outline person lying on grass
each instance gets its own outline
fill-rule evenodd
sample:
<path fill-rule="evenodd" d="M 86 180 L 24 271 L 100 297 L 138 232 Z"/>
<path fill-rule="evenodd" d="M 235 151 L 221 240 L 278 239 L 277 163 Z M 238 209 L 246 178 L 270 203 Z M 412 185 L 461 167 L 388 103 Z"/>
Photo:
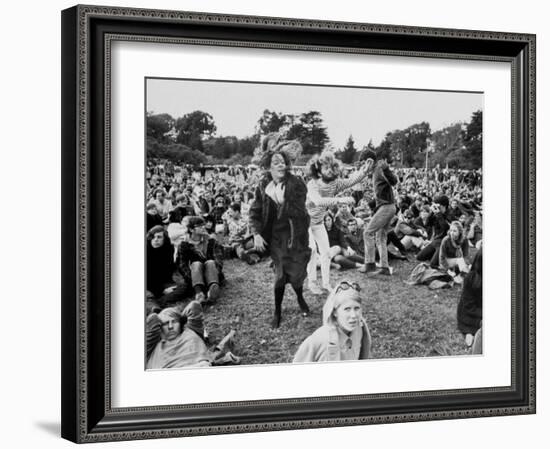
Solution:
<path fill-rule="evenodd" d="M 332 361 L 357 360 L 369 358 L 371 349 L 371 337 L 368 326 L 362 315 L 362 310 L 360 290 L 359 284 L 343 281 L 335 287 L 328 297 L 323 309 L 323 325 L 303 341 L 294 356 L 293 363 Z"/>
<path fill-rule="evenodd" d="M 225 350 L 234 334 L 232 330 L 212 351 L 207 348 L 204 328 L 202 307 L 198 301 L 191 301 L 181 312 L 179 307 L 164 308 L 159 314 L 153 313 L 146 318 L 147 369 L 161 369 L 208 366 L 229 363 L 236 364 L 240 363 L 240 358 Z"/>

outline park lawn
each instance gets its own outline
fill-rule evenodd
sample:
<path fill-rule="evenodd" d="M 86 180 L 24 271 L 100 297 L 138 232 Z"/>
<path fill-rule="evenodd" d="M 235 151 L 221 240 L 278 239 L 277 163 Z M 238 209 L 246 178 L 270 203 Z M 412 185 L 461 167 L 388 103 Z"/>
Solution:
<path fill-rule="evenodd" d="M 380 275 L 365 275 L 354 270 L 338 271 L 331 269 L 331 279 L 334 285 L 343 279 L 360 284 L 364 299 L 363 312 L 372 334 L 372 357 L 381 359 L 394 358 L 421 357 L 432 355 L 466 355 L 467 351 L 456 323 L 456 309 L 462 286 L 456 285 L 451 289 L 429 290 L 427 286 L 408 286 L 405 281 L 417 262 L 390 261 L 395 271 L 390 278 Z M 241 358 L 242 365 L 255 364 L 289 363 L 302 341 L 321 325 L 322 308 L 327 295 L 313 295 L 305 288 L 305 297 L 312 313 L 307 318 L 302 317 L 292 289 L 288 284 L 283 305 L 281 327 L 273 331 L 270 326 L 273 311 L 272 274 L 269 258 L 252 267 L 237 259 L 225 260 L 224 271 L 227 281 L 217 302 L 205 308 L 205 324 L 211 343 L 216 343 L 232 329 L 236 332 L 232 352 Z"/>

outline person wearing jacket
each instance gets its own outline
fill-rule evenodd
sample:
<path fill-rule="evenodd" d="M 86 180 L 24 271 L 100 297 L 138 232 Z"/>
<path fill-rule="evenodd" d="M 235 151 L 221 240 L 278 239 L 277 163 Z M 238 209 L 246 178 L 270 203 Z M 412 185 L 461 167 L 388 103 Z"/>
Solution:
<path fill-rule="evenodd" d="M 188 284 L 177 274 L 173 256 L 174 250 L 167 233 L 162 226 L 158 225 L 149 230 L 146 237 L 147 241 L 146 260 L 146 306 L 149 311 L 162 308 L 167 304 L 177 302 L 182 300 L 186 297 Z"/>
<path fill-rule="evenodd" d="M 371 150 L 367 150 L 364 157 L 376 161 L 374 167 L 372 178 L 375 201 L 376 201 L 375 212 L 365 229 L 365 251 L 366 255 L 365 260 L 365 272 L 367 273 L 376 271 L 380 274 L 391 275 L 388 262 L 387 235 L 391 222 L 396 212 L 396 208 L 393 188 L 397 183 L 398 179 L 392 171 L 385 159 L 377 160 L 377 156 L 375 152 Z M 377 270 L 375 263 L 376 250 L 378 246 L 381 269 Z"/>
<path fill-rule="evenodd" d="M 433 235 L 430 243 L 426 246 L 417 254 L 416 259 L 419 261 L 427 261 L 432 259 L 436 253 L 444 237 L 446 236 L 449 229 L 449 222 L 446 214 L 449 204 L 449 198 L 445 195 L 440 195 L 434 199 L 434 203 L 432 205 L 433 214 L 431 219 L 432 229 L 432 233 Z"/>
<path fill-rule="evenodd" d="M 425 231 L 426 241 L 427 243 L 431 237 L 433 233 L 433 222 L 434 220 L 430 206 L 424 204 L 420 209 L 419 215 L 413 222 L 414 226 L 418 229 Z"/>
<path fill-rule="evenodd" d="M 362 299 L 360 293 L 360 287 L 356 284 L 342 281 L 330 294 L 323 308 L 323 325 L 315 331 L 301 343 L 293 359 L 293 363 L 356 360 L 369 359 L 371 350 L 371 335 L 366 321 L 362 315 Z"/>
<path fill-rule="evenodd" d="M 193 288 L 195 295 L 195 300 L 202 304 L 208 302 L 213 302 L 218 298 L 220 291 L 220 285 L 223 280 L 223 248 L 217 241 L 206 232 L 204 219 L 201 217 L 190 217 L 187 224 L 187 228 L 189 234 L 186 240 L 180 243 L 176 257 L 176 265 L 179 272 L 188 282 Z"/>
<path fill-rule="evenodd" d="M 283 141 L 280 135 L 274 133 L 267 136 L 262 143 L 261 164 L 265 171 L 256 188 L 254 198 L 249 211 L 249 224 L 254 240 L 254 249 L 259 253 L 268 250 L 273 262 L 274 282 L 273 286 L 275 307 L 271 324 L 274 329 L 280 327 L 282 306 L 286 284 L 290 283 L 295 292 L 302 315 L 308 316 L 309 308 L 303 296 L 303 285 L 306 275 L 306 267 L 311 255 L 308 236 L 309 218 L 305 205 L 307 191 L 305 183 L 298 177 L 291 173 L 291 161 L 301 150 L 301 145 L 295 141 Z"/>
<path fill-rule="evenodd" d="M 453 221 L 450 226 L 447 236 L 444 237 L 438 250 L 434 255 L 431 262 L 431 266 L 446 271 L 452 271 L 459 275 L 467 273 L 469 270 L 466 260 L 469 254 L 469 242 L 465 237 L 463 228 L 458 221 Z"/>
<path fill-rule="evenodd" d="M 394 230 L 397 237 L 405 249 L 415 248 L 420 249 L 424 246 L 427 235 L 426 231 L 416 226 L 413 222 L 414 214 L 409 208 L 403 214 L 402 219 L 399 219 Z"/>

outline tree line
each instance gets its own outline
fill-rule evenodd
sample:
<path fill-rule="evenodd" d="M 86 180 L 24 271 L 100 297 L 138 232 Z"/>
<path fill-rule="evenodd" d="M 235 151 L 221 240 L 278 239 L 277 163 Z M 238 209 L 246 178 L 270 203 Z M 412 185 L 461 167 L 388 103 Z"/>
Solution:
<path fill-rule="evenodd" d="M 414 124 L 404 129 L 388 131 L 378 146 L 373 145 L 372 140 L 359 150 L 351 134 L 342 148 L 333 148 L 322 115 L 318 110 L 299 114 L 283 113 L 266 109 L 257 121 L 253 135 L 243 138 L 216 135 L 217 128 L 214 119 L 209 113 L 198 110 L 177 118 L 165 113 L 161 114 L 147 113 L 147 152 L 149 157 L 160 157 L 175 161 L 197 165 L 203 163 L 249 164 L 263 136 L 271 132 L 283 132 L 287 139 L 298 139 L 303 147 L 302 162 L 308 160 L 310 156 L 327 148 L 335 150 L 338 157 L 347 165 L 359 160 L 362 152 L 368 148 L 378 153 L 382 157 L 391 158 L 398 166 L 424 168 L 427 159 L 430 169 L 436 165 L 470 169 L 480 168 L 482 163 L 482 110 L 474 112 L 469 123 L 459 122 L 433 132 L 427 122 Z"/>

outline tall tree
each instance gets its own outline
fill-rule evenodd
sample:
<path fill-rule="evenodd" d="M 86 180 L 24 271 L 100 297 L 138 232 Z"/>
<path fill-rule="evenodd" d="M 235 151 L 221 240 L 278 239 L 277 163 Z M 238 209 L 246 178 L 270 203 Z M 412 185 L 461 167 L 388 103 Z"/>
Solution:
<path fill-rule="evenodd" d="M 462 132 L 463 123 L 455 123 L 432 133 L 431 140 L 434 152 L 430 156 L 429 166 L 434 167 L 438 165 L 443 168 L 446 165 L 449 154 L 463 147 Z"/>
<path fill-rule="evenodd" d="M 176 142 L 187 146 L 193 149 L 202 150 L 203 148 L 203 140 L 208 138 L 215 134 L 217 128 L 216 127 L 212 116 L 205 112 L 197 110 L 185 115 L 182 117 L 177 119 L 175 125 L 175 130 L 177 134 L 176 138 Z"/>
<path fill-rule="evenodd" d="M 464 146 L 467 153 L 468 163 L 468 168 L 481 168 L 482 164 L 482 111 L 478 110 L 472 114 L 471 120 L 464 131 L 463 136 Z"/>
<path fill-rule="evenodd" d="M 392 150 L 392 146 L 391 137 L 392 133 L 387 133 L 383 140 L 382 140 L 380 144 L 376 149 L 377 157 L 380 159 L 384 159 L 389 160 L 392 156 L 391 152 Z"/>
<path fill-rule="evenodd" d="M 357 153 L 357 148 L 355 147 L 355 143 L 352 135 L 350 135 L 342 151 L 338 152 L 337 155 L 342 162 L 346 164 L 351 164 L 354 160 Z"/>
<path fill-rule="evenodd" d="M 430 125 L 426 122 L 422 122 L 410 126 L 403 130 L 396 130 L 387 134 L 385 138 L 389 140 L 391 147 L 390 153 L 393 159 L 399 161 L 402 166 L 407 167 L 422 167 L 424 159 L 424 152 L 427 146 L 427 140 L 431 135 Z"/>
<path fill-rule="evenodd" d="M 155 139 L 159 142 L 167 142 L 171 140 L 169 134 L 173 129 L 175 125 L 175 119 L 170 115 L 166 113 L 160 114 L 153 114 L 152 112 L 148 112 L 146 116 L 147 136 Z"/>
<path fill-rule="evenodd" d="M 280 112 L 270 111 L 269 109 L 265 109 L 262 115 L 258 121 L 256 127 L 256 134 L 260 136 L 262 135 L 266 135 L 272 132 L 277 132 L 282 130 L 290 125 L 294 121 L 294 116 L 290 114 L 284 114 Z"/>
<path fill-rule="evenodd" d="M 304 154 L 309 154 L 320 153 L 325 147 L 329 141 L 328 133 L 323 121 L 321 113 L 317 111 L 310 111 L 300 115 L 299 119 L 292 124 L 289 129 L 286 137 L 289 139 L 298 139 L 302 145 Z"/>

